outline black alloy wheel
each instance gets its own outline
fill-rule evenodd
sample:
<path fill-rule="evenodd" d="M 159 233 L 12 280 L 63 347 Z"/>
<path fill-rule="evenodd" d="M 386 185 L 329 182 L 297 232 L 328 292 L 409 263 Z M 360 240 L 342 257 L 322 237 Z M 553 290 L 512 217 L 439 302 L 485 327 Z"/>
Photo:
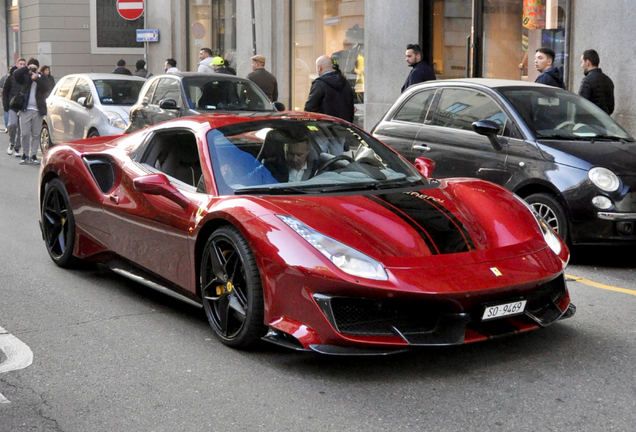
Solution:
<path fill-rule="evenodd" d="M 263 295 L 259 271 L 254 257 L 245 239 L 235 227 L 225 226 L 216 230 L 207 241 L 202 257 L 200 273 L 201 295 L 206 316 L 211 326 L 221 341 L 228 346 L 245 349 L 256 345 L 267 329 L 263 324 L 264 312 Z"/>
<path fill-rule="evenodd" d="M 544 193 L 536 193 L 525 198 L 525 201 L 529 203 L 533 208 L 543 219 L 561 238 L 564 242 L 569 243 L 569 235 L 567 222 L 564 209 L 555 197 L 552 195 Z"/>
<path fill-rule="evenodd" d="M 76 265 L 79 260 L 73 255 L 73 251 L 75 242 L 75 225 L 73 213 L 70 203 L 69 197 L 63 182 L 59 179 L 55 179 L 46 184 L 44 196 L 42 204 L 41 217 L 43 234 L 47 250 L 49 255 L 56 265 L 67 268 Z"/>

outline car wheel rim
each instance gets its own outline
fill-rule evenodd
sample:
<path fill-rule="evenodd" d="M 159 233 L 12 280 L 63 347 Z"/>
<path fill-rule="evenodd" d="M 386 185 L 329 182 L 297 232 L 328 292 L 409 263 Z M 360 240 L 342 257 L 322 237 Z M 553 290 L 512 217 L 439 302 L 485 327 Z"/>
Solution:
<path fill-rule="evenodd" d="M 558 235 L 559 233 L 559 222 L 556 214 L 554 210 L 550 207 L 542 203 L 533 203 L 532 206 L 538 214 Z"/>
<path fill-rule="evenodd" d="M 227 340 L 235 339 L 240 333 L 246 322 L 248 306 L 247 293 L 247 280 L 243 260 L 232 242 L 223 236 L 213 238 L 208 245 L 208 250 L 202 268 L 202 296 L 205 310 L 209 320 L 216 332 L 223 338 Z"/>
<path fill-rule="evenodd" d="M 43 210 L 43 230 L 46 244 L 49 252 L 54 258 L 58 259 L 62 257 L 67 250 L 69 230 L 68 219 L 68 211 L 62 194 L 57 188 L 53 187 L 48 192 L 44 201 Z"/>
<path fill-rule="evenodd" d="M 48 133 L 48 129 L 44 128 L 41 133 L 41 144 L 42 150 L 45 150 L 49 148 L 49 140 L 50 138 Z"/>

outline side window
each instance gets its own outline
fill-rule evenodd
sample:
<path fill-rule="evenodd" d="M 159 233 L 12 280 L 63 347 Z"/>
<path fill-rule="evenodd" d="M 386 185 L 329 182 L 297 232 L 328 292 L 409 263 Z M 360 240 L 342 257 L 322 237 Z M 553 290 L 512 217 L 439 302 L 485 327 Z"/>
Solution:
<path fill-rule="evenodd" d="M 181 86 L 178 80 L 170 78 L 166 78 L 159 80 L 156 88 L 154 94 L 150 103 L 154 105 L 158 105 L 161 100 L 166 99 L 172 99 L 176 101 L 178 106 L 181 105 L 182 96 L 181 98 Z"/>
<path fill-rule="evenodd" d="M 74 88 L 71 96 L 71 100 L 77 102 L 80 97 L 90 98 L 91 94 L 90 86 L 86 80 L 79 78 Z"/>
<path fill-rule="evenodd" d="M 428 111 L 435 95 L 436 89 L 431 89 L 422 91 L 415 94 L 401 107 L 394 117 L 395 120 L 418 123 L 424 123 L 427 117 Z"/>
<path fill-rule="evenodd" d="M 472 130 L 472 123 L 479 120 L 491 120 L 500 125 L 500 134 L 503 133 L 508 122 L 507 116 L 491 98 L 485 94 L 477 91 L 464 89 L 444 89 L 441 96 L 431 124 L 433 125 L 465 130 Z"/>
<path fill-rule="evenodd" d="M 57 96 L 61 98 L 67 98 L 73 83 L 75 79 L 74 77 L 70 77 L 65 79 L 63 83 L 59 86 L 55 94 Z"/>

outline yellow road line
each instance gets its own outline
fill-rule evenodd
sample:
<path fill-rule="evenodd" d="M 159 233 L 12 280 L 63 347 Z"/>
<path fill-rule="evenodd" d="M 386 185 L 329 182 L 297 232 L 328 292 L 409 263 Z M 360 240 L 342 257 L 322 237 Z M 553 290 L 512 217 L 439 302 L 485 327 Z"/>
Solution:
<path fill-rule="evenodd" d="M 628 289 L 611 286 L 592 281 L 584 278 L 565 274 L 566 278 L 591 286 L 602 289 L 623 293 L 632 295 L 636 295 L 636 290 L 632 290 Z"/>

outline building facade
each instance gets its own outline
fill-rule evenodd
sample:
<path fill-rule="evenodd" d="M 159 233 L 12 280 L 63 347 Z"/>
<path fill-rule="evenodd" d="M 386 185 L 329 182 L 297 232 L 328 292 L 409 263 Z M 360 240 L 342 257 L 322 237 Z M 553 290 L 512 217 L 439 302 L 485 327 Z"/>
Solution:
<path fill-rule="evenodd" d="M 580 56 L 584 49 L 593 48 L 600 52 L 603 70 L 615 81 L 617 99 L 616 120 L 636 136 L 636 119 L 632 102 L 636 97 L 629 92 L 633 80 L 634 45 L 622 35 L 635 26 L 629 0 L 607 0 L 601 10 L 595 0 L 367 0 L 146 0 L 144 16 L 126 21 L 117 12 L 117 0 L 0 0 L 0 5 L 5 11 L 0 21 L 6 29 L 3 33 L 5 50 L 0 55 L 0 62 L 10 65 L 19 57 L 36 57 L 59 77 L 74 72 L 109 72 L 122 57 L 132 70 L 137 59 L 146 58 L 150 72 L 161 73 L 166 58 L 176 58 L 179 70 L 196 70 L 200 48 L 208 47 L 237 69 L 238 75 L 245 76 L 250 72 L 250 57 L 256 53 L 267 57 L 266 68 L 278 78 L 281 100 L 289 109 L 302 110 L 315 74 L 315 59 L 323 53 L 334 57 L 356 92 L 356 120 L 367 129 L 371 128 L 399 95 L 402 84 L 409 72 L 404 56 L 407 43 L 421 43 L 426 59 L 434 69 L 438 78 L 487 77 L 534 81 L 537 75 L 533 62 L 535 50 L 541 46 L 549 46 L 557 52 L 556 66 L 562 68 L 568 89 L 577 93 L 581 79 Z M 158 29 L 158 42 L 136 42 L 136 29 Z"/>

